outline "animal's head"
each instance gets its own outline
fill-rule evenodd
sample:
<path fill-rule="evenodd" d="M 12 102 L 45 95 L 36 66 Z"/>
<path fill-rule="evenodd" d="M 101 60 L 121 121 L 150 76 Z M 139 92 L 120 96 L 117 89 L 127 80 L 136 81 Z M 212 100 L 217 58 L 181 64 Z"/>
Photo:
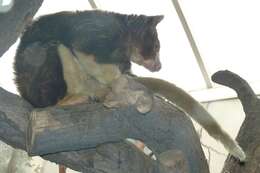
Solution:
<path fill-rule="evenodd" d="M 133 43 L 132 48 L 132 52 L 131 61 L 143 66 L 149 70 L 153 72 L 158 71 L 161 69 L 161 63 L 159 57 L 160 44 L 157 33 L 156 27 L 159 22 L 163 19 L 163 15 L 155 16 L 147 16 L 142 15 L 138 16 L 135 16 L 135 19 L 131 22 L 130 23 L 131 25 L 130 30 L 131 28 L 132 41 Z"/>

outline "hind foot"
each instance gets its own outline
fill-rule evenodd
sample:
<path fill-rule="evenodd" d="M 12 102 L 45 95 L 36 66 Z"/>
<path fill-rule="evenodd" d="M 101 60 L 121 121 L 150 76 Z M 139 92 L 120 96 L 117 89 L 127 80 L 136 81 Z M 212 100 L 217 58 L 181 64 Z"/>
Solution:
<path fill-rule="evenodd" d="M 88 97 L 90 96 L 82 95 L 68 95 L 66 96 L 61 100 L 57 103 L 57 105 L 62 106 L 71 105 L 75 105 L 83 103 L 90 103 L 97 102 L 97 99 L 93 98 Z"/>

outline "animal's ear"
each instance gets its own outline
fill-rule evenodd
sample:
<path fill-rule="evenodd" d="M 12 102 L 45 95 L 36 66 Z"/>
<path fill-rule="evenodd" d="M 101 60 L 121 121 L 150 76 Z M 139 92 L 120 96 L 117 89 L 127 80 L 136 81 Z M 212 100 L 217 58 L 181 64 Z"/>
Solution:
<path fill-rule="evenodd" d="M 158 15 L 154 16 L 150 16 L 150 20 L 152 24 L 152 25 L 156 26 L 157 24 L 163 20 L 164 16 L 165 15 Z"/>

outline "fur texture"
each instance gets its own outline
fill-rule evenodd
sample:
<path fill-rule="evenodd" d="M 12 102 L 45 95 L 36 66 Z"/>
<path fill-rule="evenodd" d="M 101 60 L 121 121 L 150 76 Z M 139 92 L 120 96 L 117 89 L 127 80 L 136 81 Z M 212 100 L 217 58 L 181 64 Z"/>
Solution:
<path fill-rule="evenodd" d="M 36 107 L 44 107 L 54 105 L 67 94 L 67 85 L 64 79 L 63 69 L 58 48 L 61 44 L 67 47 L 75 56 L 75 51 L 81 52 L 88 55 L 93 55 L 97 63 L 102 64 L 114 64 L 120 69 L 121 73 L 125 73 L 129 71 L 131 65 L 130 60 L 134 61 L 140 64 L 146 64 L 145 66 L 152 71 L 156 71 L 160 69 L 160 64 L 158 54 L 160 46 L 157 36 L 156 25 L 162 20 L 162 16 L 126 15 L 115 13 L 100 11 L 83 11 L 81 12 L 64 12 L 43 16 L 27 27 L 21 38 L 21 41 L 16 54 L 14 66 L 16 78 L 15 78 L 20 94 L 33 105 Z M 134 54 L 137 58 L 133 58 Z"/>

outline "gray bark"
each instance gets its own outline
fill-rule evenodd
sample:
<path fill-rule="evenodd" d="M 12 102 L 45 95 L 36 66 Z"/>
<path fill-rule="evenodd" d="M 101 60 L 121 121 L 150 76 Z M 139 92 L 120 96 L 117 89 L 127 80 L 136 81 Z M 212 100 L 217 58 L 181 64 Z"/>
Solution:
<path fill-rule="evenodd" d="M 34 110 L 32 114 L 28 132 L 28 143 L 29 141 L 28 150 L 31 155 L 40 155 L 66 151 L 76 150 L 84 148 L 90 148 L 106 142 L 112 142 L 121 141 L 127 138 L 139 139 L 143 141 L 156 153 L 160 153 L 177 147 L 182 150 L 186 150 L 185 152 L 190 159 L 199 156 L 199 152 L 195 153 L 191 155 L 188 145 L 190 145 L 186 138 L 190 139 L 196 135 L 191 122 L 181 111 L 174 109 L 172 105 L 165 103 L 159 99 L 155 99 L 155 103 L 151 112 L 145 114 L 141 114 L 137 112 L 134 106 L 118 109 L 107 109 L 101 104 L 94 104 L 75 106 L 53 107 L 42 109 Z M 198 140 L 194 140 L 194 145 L 200 146 L 200 144 Z M 183 134 L 186 134 L 184 139 Z M 198 147 L 197 151 L 200 151 Z"/>
<path fill-rule="evenodd" d="M 9 48 L 17 39 L 20 34 L 21 33 L 28 22 L 30 22 L 33 17 L 41 5 L 43 1 L 44 0 L 14 0 L 14 3 L 10 11 L 3 13 L 0 12 L 0 41 L 0 58 L 4 53 L 5 51 L 9 49 Z"/>

